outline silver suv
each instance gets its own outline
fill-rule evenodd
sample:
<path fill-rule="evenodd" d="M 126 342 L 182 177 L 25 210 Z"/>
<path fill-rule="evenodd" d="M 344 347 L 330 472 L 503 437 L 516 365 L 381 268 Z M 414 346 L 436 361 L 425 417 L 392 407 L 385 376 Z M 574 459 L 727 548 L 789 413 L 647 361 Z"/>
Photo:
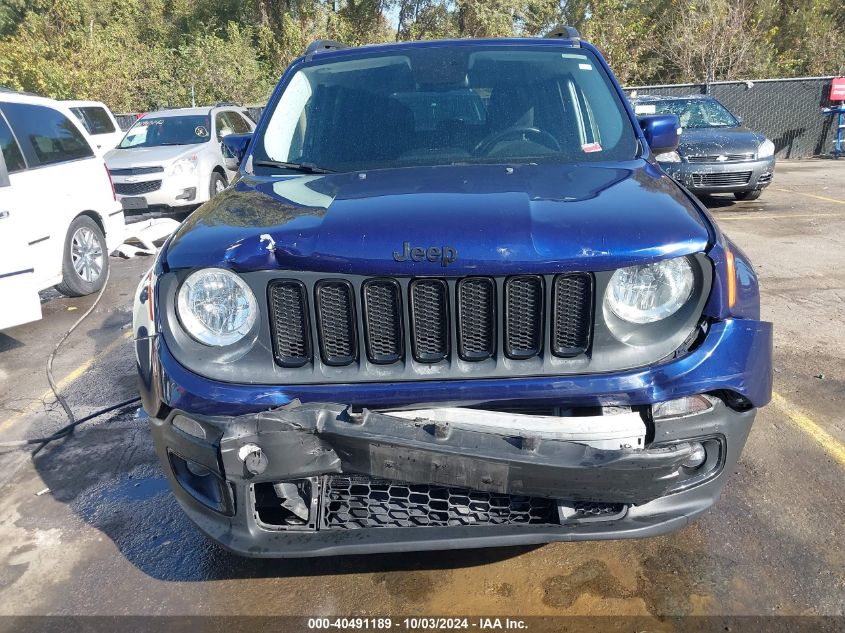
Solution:
<path fill-rule="evenodd" d="M 146 114 L 135 122 L 117 147 L 106 154 L 105 158 L 119 200 L 126 211 L 177 211 L 188 210 L 206 201 L 226 187 L 234 172 L 227 169 L 222 151 L 222 139 L 229 134 L 249 133 L 256 128 L 246 109 L 235 105 L 219 105 L 214 107 L 186 108 L 159 111 Z"/>

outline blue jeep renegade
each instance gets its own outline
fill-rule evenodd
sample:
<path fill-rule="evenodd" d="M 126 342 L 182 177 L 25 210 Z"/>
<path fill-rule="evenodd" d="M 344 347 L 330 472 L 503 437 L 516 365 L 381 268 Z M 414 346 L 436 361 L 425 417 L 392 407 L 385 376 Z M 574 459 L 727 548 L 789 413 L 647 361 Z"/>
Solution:
<path fill-rule="evenodd" d="M 715 501 L 740 454 L 757 410 L 770 400 L 772 329 L 761 317 L 754 268 L 691 194 L 661 171 L 653 155 L 675 150 L 679 129 L 674 114 L 636 118 L 602 56 L 567 26 L 547 38 L 413 42 L 352 48 L 325 41 L 314 43 L 284 74 L 253 134 L 226 137 L 230 165 L 240 171 L 233 185 L 192 214 L 163 248 L 136 297 L 135 328 L 141 391 L 156 447 L 176 497 L 195 525 L 229 549 L 247 556 L 298 556 L 492 546 L 571 540 L 648 537 L 683 527 Z"/>

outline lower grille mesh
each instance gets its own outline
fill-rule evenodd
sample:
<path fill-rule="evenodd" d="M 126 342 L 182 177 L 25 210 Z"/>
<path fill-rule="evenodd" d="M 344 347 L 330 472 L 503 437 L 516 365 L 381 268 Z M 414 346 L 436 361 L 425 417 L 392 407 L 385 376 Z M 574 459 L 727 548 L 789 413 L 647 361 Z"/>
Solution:
<path fill-rule="evenodd" d="M 115 192 L 120 195 L 125 195 L 129 196 L 138 195 L 149 193 L 159 190 L 161 188 L 162 180 L 152 180 L 154 181 L 149 181 L 133 183 L 114 183 Z"/>
<path fill-rule="evenodd" d="M 748 171 L 742 172 L 709 173 L 705 174 L 693 174 L 692 177 L 694 185 L 699 186 L 721 186 L 742 185 L 747 184 L 750 180 L 752 172 Z"/>
<path fill-rule="evenodd" d="M 321 526 L 327 529 L 354 529 L 380 527 L 460 526 L 471 525 L 509 525 L 514 524 L 537 525 L 558 523 L 556 502 L 548 499 L 500 494 L 434 485 L 406 484 L 391 481 L 371 479 L 364 476 L 333 475 L 327 477 L 323 494 Z"/>

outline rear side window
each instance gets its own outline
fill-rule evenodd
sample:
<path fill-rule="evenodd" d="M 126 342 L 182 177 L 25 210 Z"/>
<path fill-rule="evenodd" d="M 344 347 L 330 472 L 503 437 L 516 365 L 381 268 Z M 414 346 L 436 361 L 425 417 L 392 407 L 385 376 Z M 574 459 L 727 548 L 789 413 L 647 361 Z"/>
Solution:
<path fill-rule="evenodd" d="M 71 109 L 74 114 L 79 120 L 90 134 L 95 135 L 112 133 L 116 131 L 115 127 L 105 109 L 101 107 L 90 106 L 84 107 L 76 107 Z"/>
<path fill-rule="evenodd" d="M 12 133 L 5 120 L 0 115 L 0 146 L 6 166 L 7 171 L 11 173 L 25 169 L 26 165 L 22 154 Z"/>
<path fill-rule="evenodd" d="M 244 118 L 238 113 L 229 111 L 224 115 L 229 122 L 231 127 L 236 134 L 250 133 L 250 127 Z"/>
<path fill-rule="evenodd" d="M 91 157 L 95 154 L 77 127 L 61 112 L 45 106 L 17 103 L 7 103 L 2 106 L 3 113 L 15 132 L 24 152 L 30 159 L 30 163 L 45 165 Z"/>

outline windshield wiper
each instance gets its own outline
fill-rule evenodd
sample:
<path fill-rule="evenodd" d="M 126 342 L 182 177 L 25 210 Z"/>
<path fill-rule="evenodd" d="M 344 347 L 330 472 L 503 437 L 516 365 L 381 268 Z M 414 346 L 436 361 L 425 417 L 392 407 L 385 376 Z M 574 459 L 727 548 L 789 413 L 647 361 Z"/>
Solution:
<path fill-rule="evenodd" d="M 322 168 L 312 163 L 305 162 L 299 163 L 265 160 L 257 160 L 253 162 L 257 166 L 261 166 L 283 168 L 307 173 L 322 174 L 335 173 L 331 170 Z"/>

